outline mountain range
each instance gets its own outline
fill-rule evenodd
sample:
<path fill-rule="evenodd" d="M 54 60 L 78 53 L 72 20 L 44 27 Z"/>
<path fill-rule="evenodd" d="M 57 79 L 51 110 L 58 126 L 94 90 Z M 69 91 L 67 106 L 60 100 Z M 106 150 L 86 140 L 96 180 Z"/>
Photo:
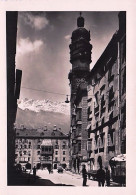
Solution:
<path fill-rule="evenodd" d="M 55 102 L 48 100 L 35 100 L 24 98 L 26 99 L 19 100 L 18 103 L 18 107 L 16 121 L 16 125 L 18 129 L 22 124 L 27 128 L 36 128 L 43 127 L 46 125 L 48 129 L 53 129 L 54 124 L 55 126 L 56 124 L 57 128 L 61 128 L 61 131 L 65 133 L 68 133 L 70 129 L 70 105 L 63 102 Z"/>

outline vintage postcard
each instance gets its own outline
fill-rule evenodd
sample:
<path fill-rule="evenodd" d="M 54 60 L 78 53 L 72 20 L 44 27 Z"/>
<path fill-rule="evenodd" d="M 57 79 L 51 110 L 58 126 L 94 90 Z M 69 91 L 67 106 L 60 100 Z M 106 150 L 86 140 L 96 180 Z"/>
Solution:
<path fill-rule="evenodd" d="M 9 195 L 16 194 L 31 194 L 43 193 L 44 190 L 52 195 L 57 189 L 59 193 L 87 193 L 99 194 L 99 187 L 102 187 L 102 193 L 129 193 L 134 194 L 135 169 L 134 163 L 135 159 L 134 154 L 135 150 L 134 143 L 135 134 L 134 129 L 135 123 L 134 116 L 135 104 L 132 105 L 135 96 L 135 81 L 134 77 L 135 69 L 133 60 L 135 48 L 133 37 L 135 28 L 134 23 L 135 9 L 135 4 L 133 0 L 108 4 L 107 0 L 102 1 L 101 3 L 90 1 L 72 1 L 65 3 L 61 1 L 56 2 L 43 0 L 37 2 L 33 0 L 20 0 L 16 1 L 1 1 L 0 15 L 1 15 L 1 36 L 0 40 L 1 54 L 1 76 L 2 80 L 1 87 L 2 91 L 1 102 L 2 129 L 0 150 L 1 148 L 1 193 Z"/>

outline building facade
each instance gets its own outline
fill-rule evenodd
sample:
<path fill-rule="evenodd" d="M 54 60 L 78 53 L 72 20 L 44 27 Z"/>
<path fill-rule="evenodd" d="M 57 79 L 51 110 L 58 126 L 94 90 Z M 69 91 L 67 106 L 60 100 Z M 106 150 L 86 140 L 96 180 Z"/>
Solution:
<path fill-rule="evenodd" d="M 20 89 L 22 73 L 22 71 L 15 68 L 15 64 L 16 46 L 17 24 L 17 20 L 18 14 L 17 12 L 6 12 L 6 41 L 7 61 L 7 158 L 8 178 L 8 184 L 10 184 L 10 177 L 12 180 L 12 174 L 14 169 L 15 155 L 15 131 L 14 124 L 16 119 L 17 105 L 17 99 L 19 99 Z"/>
<path fill-rule="evenodd" d="M 89 82 L 88 89 L 88 130 L 89 134 L 88 141 L 88 170 L 97 170 L 101 164 L 110 168 L 110 160 L 114 157 L 126 154 L 126 12 L 120 12 L 118 16 L 119 16 L 119 29 L 113 36 L 111 40 L 99 59 L 93 68 L 90 72 L 88 82 Z"/>
<path fill-rule="evenodd" d="M 38 168 L 43 168 L 47 167 L 48 168 L 52 168 L 56 169 L 59 165 L 63 166 L 65 168 L 69 168 L 69 136 L 68 136 L 61 132 L 61 129 L 57 129 L 56 125 L 51 131 L 49 128 L 48 130 L 46 126 L 44 128 L 34 129 L 27 129 L 23 127 L 24 128 L 18 129 L 16 131 L 16 141 L 15 145 L 16 151 L 16 156 L 15 158 L 16 164 L 20 164 L 25 167 L 25 166 L 31 168 L 35 166 Z"/>
<path fill-rule="evenodd" d="M 71 133 L 70 131 L 71 137 L 71 145 L 70 143 L 71 149 L 70 153 L 71 159 L 71 166 L 72 170 L 76 172 L 77 171 L 79 172 L 81 163 L 83 162 L 87 162 L 87 147 L 88 133 L 86 127 L 87 129 L 87 96 L 88 76 L 90 67 L 91 59 L 91 54 L 92 46 L 90 43 L 90 31 L 87 31 L 84 27 L 84 18 L 83 18 L 80 13 L 80 17 L 77 18 L 77 29 L 73 31 L 71 39 L 70 50 L 70 61 L 72 65 L 72 69 L 69 74 L 69 78 L 71 89 L 71 101 L 70 99 L 71 105 Z"/>
<path fill-rule="evenodd" d="M 77 20 L 77 24 L 78 28 L 72 33 L 70 48 L 70 61 L 72 64 L 72 69 L 69 74 L 69 77 L 71 89 L 71 120 L 70 141 L 71 167 L 73 171 L 77 172 L 81 170 L 82 163 L 86 164 L 87 171 L 99 169 L 100 164 L 105 167 L 110 165 L 110 159 L 119 155 L 125 155 L 126 151 L 126 80 L 126 12 L 120 12 L 118 16 L 119 18 L 119 30 L 114 35 L 99 59 L 94 66 L 92 70 L 88 69 L 91 62 L 91 54 L 92 46 L 90 43 L 90 32 L 84 28 L 84 19 L 80 16 Z"/>

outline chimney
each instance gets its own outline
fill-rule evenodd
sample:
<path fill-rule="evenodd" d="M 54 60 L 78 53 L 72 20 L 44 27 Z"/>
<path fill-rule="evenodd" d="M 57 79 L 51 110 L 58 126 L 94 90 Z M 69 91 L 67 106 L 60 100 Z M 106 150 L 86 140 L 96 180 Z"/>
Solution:
<path fill-rule="evenodd" d="M 47 126 L 45 124 L 44 129 L 44 131 L 47 131 Z"/>
<path fill-rule="evenodd" d="M 56 125 L 55 124 L 53 130 L 56 131 L 57 129 Z"/>

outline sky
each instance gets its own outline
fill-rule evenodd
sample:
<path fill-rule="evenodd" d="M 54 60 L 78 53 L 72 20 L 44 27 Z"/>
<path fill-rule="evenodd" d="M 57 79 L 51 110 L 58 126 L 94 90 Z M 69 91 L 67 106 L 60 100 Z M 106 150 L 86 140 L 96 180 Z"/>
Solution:
<path fill-rule="evenodd" d="M 58 12 L 18 12 L 18 23 L 17 40 L 16 63 L 16 68 L 22 70 L 22 81 L 21 86 L 20 99 L 29 98 L 27 99 L 41 100 L 48 99 L 53 101 L 57 101 L 64 102 L 67 94 L 70 95 L 70 89 L 68 77 L 68 74 L 72 66 L 70 62 L 69 45 L 71 41 L 71 37 L 72 33 L 77 27 L 77 17 L 79 17 L 79 12 Z M 85 21 L 85 28 L 90 31 L 91 39 L 90 43 L 93 45 L 92 54 L 92 62 L 90 65 L 90 69 L 93 67 L 101 55 L 114 34 L 118 29 L 118 12 L 82 12 L 82 16 L 84 17 Z M 40 91 L 31 90 L 29 88 L 38 90 Z M 54 92 L 52 93 L 46 93 L 49 92 Z M 58 95 L 63 94 L 65 95 Z"/>

